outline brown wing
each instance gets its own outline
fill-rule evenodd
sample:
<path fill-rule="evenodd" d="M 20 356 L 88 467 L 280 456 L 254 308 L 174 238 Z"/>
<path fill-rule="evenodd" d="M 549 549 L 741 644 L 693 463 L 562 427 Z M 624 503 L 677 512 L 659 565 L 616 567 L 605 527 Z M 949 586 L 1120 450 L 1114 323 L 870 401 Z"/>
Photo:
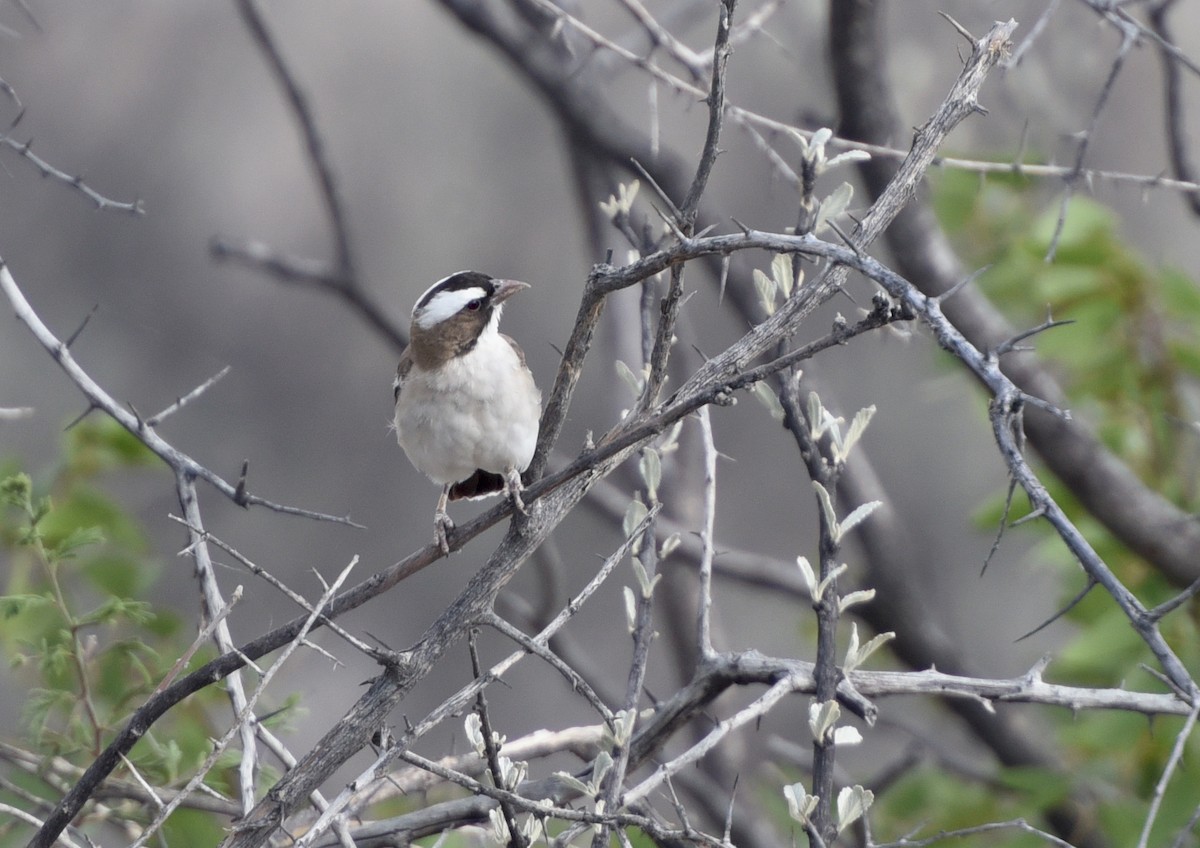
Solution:
<path fill-rule="evenodd" d="M 411 353 L 411 347 L 408 347 L 402 354 L 398 364 L 396 374 L 393 385 L 394 393 L 394 403 L 398 401 L 403 384 L 405 378 L 411 369 L 413 364 L 413 359 Z"/>
<path fill-rule="evenodd" d="M 505 334 L 500 334 L 503 339 L 507 341 L 517 355 L 522 366 L 526 365 L 525 357 L 521 348 L 513 338 Z"/>

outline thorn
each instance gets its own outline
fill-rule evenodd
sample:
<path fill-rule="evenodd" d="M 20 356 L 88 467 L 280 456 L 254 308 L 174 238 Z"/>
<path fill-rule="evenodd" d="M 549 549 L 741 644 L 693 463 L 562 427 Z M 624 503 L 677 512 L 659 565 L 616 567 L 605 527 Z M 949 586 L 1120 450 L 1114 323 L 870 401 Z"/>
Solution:
<path fill-rule="evenodd" d="M 984 576 L 1001 543 L 1004 533 L 1008 526 L 1008 520 L 1011 510 L 1017 482 L 1015 477 L 1010 476 L 1004 507 L 996 537 L 984 561 L 979 575 L 981 579 Z"/>
<path fill-rule="evenodd" d="M 1046 511 L 1044 507 L 1039 507 L 1024 516 L 1012 522 L 1011 527 L 1015 528 L 1044 516 Z"/>
<path fill-rule="evenodd" d="M 70 349 L 74 343 L 88 324 L 93 316 L 98 311 L 99 305 L 97 302 L 86 315 L 78 327 L 67 339 L 64 343 L 65 348 Z"/>
<path fill-rule="evenodd" d="M 1042 324 L 1019 333 L 1002 343 L 994 349 L 993 354 L 998 358 L 1017 349 L 1020 342 L 1051 329 L 1068 325 L 1075 323 L 1074 319 L 1056 320 L 1048 317 Z"/>
<path fill-rule="evenodd" d="M 64 427 L 64 433 L 70 430 L 85 419 L 90 413 L 100 408 L 99 406 L 94 403 L 90 403 L 86 410 L 70 422 Z"/>
<path fill-rule="evenodd" d="M 655 192 L 665 203 L 671 211 L 672 215 L 676 221 L 682 221 L 682 213 L 666 192 L 649 173 L 636 158 L 631 157 L 631 161 L 634 167 L 644 179 L 646 179 Z"/>
<path fill-rule="evenodd" d="M 943 11 L 938 11 L 938 14 L 951 24 L 954 29 L 971 44 L 973 49 L 977 41 L 968 30 L 959 23 L 949 14 Z"/>
<path fill-rule="evenodd" d="M 738 219 L 731 216 L 732 221 L 742 232 L 743 236 L 750 236 L 753 231 L 747 226 L 738 220 Z"/>
<path fill-rule="evenodd" d="M 20 110 L 11 122 L 8 129 L 5 134 L 10 133 L 17 128 L 25 113 L 25 107 L 21 104 Z M 16 98 L 16 96 L 9 86 L 6 90 L 9 92 L 12 97 Z M 17 104 L 20 105 L 19 99 Z"/>
<path fill-rule="evenodd" d="M 240 475 L 236 486 L 233 500 L 238 505 L 244 508 L 249 508 L 249 500 L 247 490 L 248 459 L 245 459 L 242 464 Z"/>
<path fill-rule="evenodd" d="M 1052 659 L 1052 655 L 1048 653 L 1042 655 L 1039 659 L 1029 670 L 1024 677 L 1030 683 L 1035 683 L 1042 682 L 1043 678 L 1043 673 L 1050 663 Z"/>
<path fill-rule="evenodd" d="M 1088 583 L 1080 593 L 1052 616 L 1032 630 L 1019 637 L 1015 642 L 1020 642 L 1038 633 L 1065 615 L 1078 605 L 1086 596 L 1098 583 L 1093 579 L 1089 579 Z"/>
<path fill-rule="evenodd" d="M 1147 611 L 1145 616 L 1150 622 L 1155 624 L 1168 614 L 1196 596 L 1200 591 L 1200 580 L 1197 580 L 1175 597 Z"/>
<path fill-rule="evenodd" d="M 146 428 L 145 420 L 131 401 L 125 401 L 125 404 L 134 417 L 137 423 L 139 431 L 144 431 Z"/>
<path fill-rule="evenodd" d="M 958 293 L 964 288 L 974 282 L 981 276 L 993 267 L 990 263 L 976 270 L 934 298 L 939 305 L 946 300 Z"/>
<path fill-rule="evenodd" d="M 1029 130 L 1029 122 L 1027 118 L 1023 125 L 1019 140 L 1018 147 L 1012 166 L 1014 173 L 1021 174 L 1023 167 L 1023 162 L 1027 149 Z"/>
<path fill-rule="evenodd" d="M 861 258 L 862 254 L 859 248 L 854 242 L 841 228 L 836 222 L 827 219 L 826 223 L 856 255 Z"/>
<path fill-rule="evenodd" d="M 681 243 L 688 243 L 690 240 L 678 225 L 677 218 L 667 214 L 656 205 L 652 203 L 651 206 Z"/>
<path fill-rule="evenodd" d="M 1020 517 L 1013 522 L 1012 527 L 1020 527 L 1021 524 L 1027 524 L 1045 515 L 1045 507 L 1039 505 L 1038 509 L 1034 510 L 1026 515 Z"/>

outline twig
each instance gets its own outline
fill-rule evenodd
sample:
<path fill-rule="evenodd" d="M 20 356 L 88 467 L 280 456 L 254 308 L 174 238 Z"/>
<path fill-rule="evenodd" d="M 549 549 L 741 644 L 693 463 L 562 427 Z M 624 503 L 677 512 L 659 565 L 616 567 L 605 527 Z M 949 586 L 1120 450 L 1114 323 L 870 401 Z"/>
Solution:
<path fill-rule="evenodd" d="M 25 810 L 0 802 L 0 813 L 11 815 L 14 819 L 22 821 L 35 827 L 45 827 L 45 822 L 39 819 Z M 59 835 L 59 841 L 68 848 L 81 848 L 80 844 L 66 835 Z"/>
<path fill-rule="evenodd" d="M 1030 29 L 1029 34 L 1015 47 L 1006 63 L 1007 67 L 1014 68 L 1019 64 L 1026 52 L 1030 50 L 1036 40 L 1044 31 L 1047 24 L 1059 5 L 1060 0 L 1051 0 Z"/>
<path fill-rule="evenodd" d="M 210 252 L 216 259 L 234 262 L 271 276 L 280 282 L 311 287 L 334 295 L 348 304 L 365 322 L 374 331 L 397 352 L 402 351 L 408 343 L 408 334 L 405 328 L 395 323 L 378 303 L 342 269 L 330 266 L 325 262 L 281 253 L 261 241 L 251 240 L 235 242 L 222 238 L 214 238 L 210 245 Z"/>
<path fill-rule="evenodd" d="M 729 734 L 735 730 L 757 720 L 767 713 L 781 700 L 807 681 L 811 685 L 811 679 L 790 675 L 783 677 L 749 705 L 730 717 L 722 720 L 697 743 L 680 755 L 661 765 L 648 777 L 625 793 L 623 799 L 626 804 L 632 804 L 646 797 L 672 775 L 697 761 Z"/>
<path fill-rule="evenodd" d="M 493 784 L 497 789 L 516 790 L 507 784 L 500 764 L 498 748 L 491 724 L 484 690 L 481 686 L 476 697 L 475 714 L 479 717 L 485 756 Z M 526 848 L 527 844 L 516 819 L 516 811 L 508 799 L 500 797 L 499 802 L 509 834 L 509 848 Z M 477 679 L 482 675 L 476 643 L 477 632 L 473 629 L 468 638 L 468 644 L 473 676 Z"/>
<path fill-rule="evenodd" d="M 583 696 L 604 720 L 609 727 L 613 728 L 613 716 L 612 712 L 583 677 L 570 665 L 557 656 L 542 640 L 530 637 L 494 612 L 490 612 L 481 620 L 518 644 L 528 653 L 538 657 L 560 673 L 571 686 L 573 690 Z"/>
<path fill-rule="evenodd" d="M 492 681 L 498 679 L 511 667 L 529 654 L 525 649 L 513 653 L 447 699 L 426 717 L 415 725 L 390 749 L 380 754 L 376 761 L 331 802 L 329 807 L 309 829 L 298 848 L 327 829 L 332 819 L 349 805 L 355 793 L 367 787 L 372 781 L 386 777 L 389 764 L 400 756 L 411 742 L 427 733 L 450 716 L 459 714 L 468 707 L 479 691 Z M 634 530 L 605 562 L 599 572 L 532 641 L 543 648 L 555 633 L 571 619 L 603 583 L 628 552 L 645 528 L 644 522 Z M 486 619 L 482 613 L 475 618 Z"/>
<path fill-rule="evenodd" d="M 186 394 L 177 398 L 175 402 L 145 421 L 145 427 L 155 427 L 164 419 L 178 411 L 189 403 L 197 399 L 206 391 L 214 385 L 230 372 L 232 366 L 225 366 L 216 374 Z"/>
<path fill-rule="evenodd" d="M 347 517 L 330 515 L 275 503 L 254 495 L 239 498 L 234 487 L 222 478 L 167 442 L 141 420 L 114 399 L 77 363 L 67 346 L 57 338 L 42 321 L 26 299 L 5 263 L 0 258 L 0 287 L 15 311 L 18 319 L 28 327 L 38 341 L 87 398 L 91 407 L 102 410 L 115 420 L 179 475 L 203 479 L 228 498 L 241 505 L 258 505 L 275 512 L 360 527 Z"/>
<path fill-rule="evenodd" d="M 173 682 L 181 670 L 185 668 L 198 649 L 212 637 L 215 630 L 225 619 L 242 597 L 242 587 L 238 585 L 226 603 L 212 615 L 206 617 L 203 627 L 192 642 L 156 687 L 152 694 L 158 694 Z"/>
<path fill-rule="evenodd" d="M 253 720 L 253 710 L 268 684 L 304 640 L 317 618 L 315 611 L 307 619 L 297 635 L 284 649 L 280 655 L 264 674 L 255 690 L 246 701 L 245 706 L 238 715 L 235 723 L 216 743 L 205 761 L 179 794 L 164 806 L 136 840 L 131 844 L 130 848 L 142 848 L 179 804 L 182 798 L 197 788 L 235 737 Z M 340 573 L 315 605 L 315 609 L 320 610 L 332 597 L 358 561 L 357 555 Z"/>
<path fill-rule="evenodd" d="M 1119 27 L 1122 34 L 1122 42 L 1112 63 L 1110 70 L 1092 111 L 1088 126 L 1081 134 L 1075 157 L 1072 173 L 1066 178 L 1066 184 L 1060 204 L 1059 216 L 1045 258 L 1046 263 L 1053 261 L 1064 227 L 1069 203 L 1079 179 L 1083 172 L 1082 167 L 1085 156 L 1100 116 L 1122 68 L 1126 57 L 1136 42 L 1138 33 L 1136 28 L 1127 24 Z"/>
<path fill-rule="evenodd" d="M 1164 78 L 1164 117 L 1169 151 L 1174 172 L 1179 179 L 1191 182 L 1196 182 L 1196 171 L 1192 161 L 1187 142 L 1182 76 L 1177 59 L 1165 45 L 1173 42 L 1167 20 L 1168 13 L 1175 0 L 1164 0 L 1150 6 L 1148 14 L 1153 30 L 1161 39 L 1159 52 L 1162 62 Z M 1182 197 L 1195 216 L 1200 214 L 1200 194 L 1190 194 Z"/>
<path fill-rule="evenodd" d="M 869 848 L 925 848 L 943 841 L 961 839 L 967 837 L 1007 830 L 1015 830 L 1032 835 L 1058 848 L 1074 848 L 1071 843 L 1038 828 L 1021 819 L 1017 819 L 1001 822 L 990 822 L 985 824 L 949 831 L 943 831 L 930 837 L 919 839 L 906 838 L 900 841 L 885 843 L 868 842 Z"/>
<path fill-rule="evenodd" d="M 218 537 L 203 528 L 190 525 L 186 520 L 169 514 L 168 518 L 182 524 L 190 530 L 197 541 L 210 542 L 235 559 L 245 568 L 277 589 L 289 598 L 307 613 L 314 611 L 309 602 L 304 596 L 292 589 L 268 571 L 253 562 L 239 551 Z M 385 653 L 361 640 L 323 615 L 319 621 L 320 626 L 327 627 L 356 649 L 377 661 L 381 660 Z"/>
<path fill-rule="evenodd" d="M 1200 700 L 1198 700 L 1178 733 L 1170 755 L 1154 791 L 1146 817 L 1136 848 L 1146 848 L 1169 782 L 1183 755 L 1185 746 L 1200 715 Z"/>
<path fill-rule="evenodd" d="M 91 188 L 81 175 L 71 175 L 54 167 L 31 151 L 32 141 L 19 142 L 6 135 L 1 135 L 0 142 L 34 165 L 43 177 L 49 177 L 78 191 L 94 203 L 99 210 L 113 210 L 139 216 L 145 213 L 142 200 L 136 199 L 131 202 L 114 201 Z"/>
<path fill-rule="evenodd" d="M 198 502 L 194 479 L 181 473 L 176 476 L 177 493 L 188 528 L 189 548 L 195 567 L 195 574 L 200 584 L 202 603 L 202 620 L 217 620 L 212 631 L 218 648 L 223 653 L 233 650 L 234 644 L 226 620 L 228 605 L 220 594 L 203 531 L 203 524 Z M 239 762 L 239 785 L 243 815 L 253 807 L 256 781 L 257 751 L 251 721 L 238 723 L 238 729 L 241 736 L 242 756 Z M 248 704 L 240 673 L 236 672 L 227 677 L 227 688 L 235 716 L 247 714 Z"/>
<path fill-rule="evenodd" d="M 354 258 L 342 201 L 308 100 L 287 65 L 254 0 L 237 0 L 238 9 L 247 28 L 277 81 L 283 90 L 301 131 L 310 164 L 314 170 L 335 240 L 336 266 L 340 275 L 347 280 L 354 279 Z"/>
<path fill-rule="evenodd" d="M 697 653 L 704 660 L 714 653 L 711 636 L 712 575 L 715 550 L 716 476 L 717 455 L 708 407 L 703 407 L 697 414 L 701 432 L 704 462 L 704 505 L 703 522 L 700 535 L 701 550 L 698 569 L 699 589 L 697 620 Z"/>
<path fill-rule="evenodd" d="M 554 806 L 546 807 L 531 801 L 515 793 L 488 786 L 452 770 L 440 767 L 437 763 L 410 752 L 406 752 L 401 755 L 404 760 L 427 770 L 476 794 L 486 795 L 499 801 L 506 800 L 524 812 L 571 822 L 581 822 L 596 825 L 641 828 L 657 840 L 684 837 L 706 845 L 729 847 L 719 839 L 693 831 L 669 830 L 659 827 L 656 822 L 648 817 L 615 811 L 600 813 Z"/>
<path fill-rule="evenodd" d="M 694 234 L 700 204 L 718 155 L 725 103 L 725 81 L 727 64 L 731 51 L 729 43 L 736 0 L 722 0 L 719 10 L 710 88 L 706 100 L 709 112 L 706 134 L 693 181 L 681 206 L 676 224 L 685 240 Z M 661 305 L 661 315 L 648 365 L 646 384 L 641 401 L 641 408 L 645 408 L 655 401 L 665 379 L 668 360 L 678 316 L 682 291 L 683 265 L 671 267 L 668 291 Z"/>

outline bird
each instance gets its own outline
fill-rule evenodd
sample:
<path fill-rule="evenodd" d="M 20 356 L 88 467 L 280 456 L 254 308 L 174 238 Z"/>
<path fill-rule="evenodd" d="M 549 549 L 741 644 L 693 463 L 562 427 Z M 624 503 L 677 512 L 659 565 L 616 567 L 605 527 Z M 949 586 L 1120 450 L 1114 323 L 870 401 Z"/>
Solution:
<path fill-rule="evenodd" d="M 518 511 L 526 514 L 520 475 L 532 461 L 539 430 L 542 397 L 520 347 L 511 337 L 498 332 L 504 302 L 530 284 L 515 280 L 494 278 L 478 271 L 459 271 L 436 282 L 421 295 L 413 308 L 409 344 L 401 355 L 394 382 L 394 420 L 398 443 L 414 467 L 443 488 L 435 512 L 435 538 L 443 554 L 449 553 L 448 532 L 455 527 L 447 511 L 447 501 L 506 493 Z"/>

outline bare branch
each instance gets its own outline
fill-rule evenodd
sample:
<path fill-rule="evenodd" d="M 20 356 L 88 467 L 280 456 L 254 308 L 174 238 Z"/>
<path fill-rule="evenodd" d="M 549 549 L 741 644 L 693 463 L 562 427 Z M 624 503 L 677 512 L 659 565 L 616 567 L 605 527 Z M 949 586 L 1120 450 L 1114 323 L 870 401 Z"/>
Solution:
<path fill-rule="evenodd" d="M 318 617 L 316 611 L 308 617 L 298 633 L 262 677 L 256 689 L 246 701 L 235 722 L 216 743 L 205 761 L 179 794 L 159 810 L 154 819 L 132 844 L 130 848 L 140 848 L 149 840 L 184 797 L 197 788 L 235 737 L 243 732 L 253 720 L 253 710 L 269 682 L 303 642 L 308 632 L 315 623 Z M 359 560 L 356 556 L 337 577 L 314 606 L 319 611 L 332 597 Z"/>
<path fill-rule="evenodd" d="M 27 301 L 5 263 L 0 259 L 0 291 L 4 292 L 20 321 L 28 327 L 38 341 L 87 398 L 92 408 L 101 409 L 132 434 L 179 475 L 203 479 L 231 500 L 242 505 L 259 505 L 276 512 L 359 527 L 347 517 L 334 516 L 275 503 L 254 495 L 239 496 L 232 485 L 164 440 L 143 420 L 115 400 L 78 365 L 67 346 L 49 330 Z"/>
<path fill-rule="evenodd" d="M 0 142 L 34 165 L 43 177 L 47 177 L 64 184 L 83 194 L 101 211 L 110 210 L 127 213 L 138 216 L 145 214 L 144 206 L 140 199 L 129 202 L 116 201 L 109 198 L 93 189 L 81 175 L 71 175 L 54 167 L 31 151 L 32 139 L 19 143 L 6 134 L 0 137 Z"/>
<path fill-rule="evenodd" d="M 247 28 L 284 93 L 299 126 L 306 148 L 309 161 L 315 173 L 335 242 L 335 266 L 340 277 L 349 280 L 355 277 L 354 260 L 346 217 L 338 188 L 308 99 L 285 62 L 280 50 L 261 15 L 255 0 L 237 0 L 238 9 Z"/>
<path fill-rule="evenodd" d="M 1151 831 L 1161 806 L 1168 785 L 1183 755 L 1185 746 L 1191 735 L 1200 714 L 1200 700 L 1198 700 L 1176 737 L 1176 741 L 1154 791 L 1149 809 L 1136 848 L 1147 848 Z"/>

